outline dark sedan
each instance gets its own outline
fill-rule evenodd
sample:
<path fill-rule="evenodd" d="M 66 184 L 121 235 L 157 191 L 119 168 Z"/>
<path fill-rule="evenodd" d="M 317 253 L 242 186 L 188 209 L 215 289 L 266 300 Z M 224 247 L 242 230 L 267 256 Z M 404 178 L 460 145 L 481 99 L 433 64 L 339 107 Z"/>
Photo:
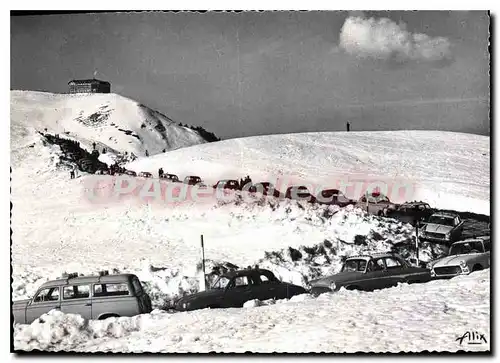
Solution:
<path fill-rule="evenodd" d="M 340 190 L 336 189 L 325 189 L 318 194 L 316 199 L 319 204 L 333 205 L 337 205 L 341 207 L 345 207 L 349 205 L 355 205 L 356 201 L 350 199 L 345 196 Z"/>
<path fill-rule="evenodd" d="M 396 254 L 386 253 L 380 254 L 357 256 L 346 259 L 340 272 L 334 275 L 314 280 L 309 283 L 312 294 L 316 296 L 323 293 L 337 291 L 342 287 L 351 290 L 371 291 L 395 286 L 399 283 L 423 283 L 431 280 L 430 270 L 426 268 L 416 267 L 411 266 L 400 256 Z"/>
<path fill-rule="evenodd" d="M 202 183 L 202 181 L 200 177 L 198 176 L 186 176 L 184 179 L 184 183 L 190 185 L 196 185 Z"/>
<path fill-rule="evenodd" d="M 159 178 L 165 179 L 171 182 L 179 183 L 180 181 L 177 175 L 173 174 L 170 174 L 166 173 L 168 174 L 164 174 Z"/>
<path fill-rule="evenodd" d="M 272 196 L 278 198 L 281 196 L 281 192 L 275 188 L 273 184 L 268 182 L 259 182 L 261 183 L 256 183 L 251 186 L 248 190 L 248 192 L 253 193 L 260 193 L 266 196 Z"/>
<path fill-rule="evenodd" d="M 240 186 L 237 180 L 231 180 L 227 179 L 229 180 L 220 180 L 212 187 L 216 189 L 219 188 L 231 190 L 240 190 Z"/>
<path fill-rule="evenodd" d="M 174 308 L 179 311 L 188 311 L 207 308 L 219 308 L 242 307 L 245 302 L 254 299 L 264 300 L 273 299 L 282 299 L 289 298 L 293 296 L 306 293 L 306 291 L 303 287 L 283 282 L 277 279 L 271 271 L 264 269 L 254 268 L 229 272 L 222 275 L 216 280 L 208 290 L 185 296 L 176 301 Z"/>
<path fill-rule="evenodd" d="M 415 225 L 421 221 L 427 221 L 430 216 L 434 213 L 434 209 L 432 209 L 428 203 L 420 202 L 411 202 L 409 203 L 404 203 L 393 208 L 389 208 L 384 211 L 384 215 L 387 217 L 396 219 L 404 223 L 409 223 Z"/>
<path fill-rule="evenodd" d="M 316 201 L 316 197 L 311 194 L 306 186 L 292 186 L 287 189 L 285 194 L 285 198 L 295 200 L 304 200 L 311 203 L 315 203 Z"/>

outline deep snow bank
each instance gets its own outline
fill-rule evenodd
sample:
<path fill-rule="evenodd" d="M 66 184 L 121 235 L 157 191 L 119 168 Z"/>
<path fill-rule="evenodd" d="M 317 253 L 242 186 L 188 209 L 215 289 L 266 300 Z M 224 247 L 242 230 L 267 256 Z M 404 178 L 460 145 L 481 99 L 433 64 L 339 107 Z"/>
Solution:
<path fill-rule="evenodd" d="M 288 300 L 278 301 L 274 304 L 255 301 L 248 302 L 244 309 L 207 309 L 184 313 L 171 314 L 159 311 L 131 318 L 111 318 L 104 321 L 85 321 L 78 316 L 52 311 L 30 325 L 15 325 L 14 330 L 14 348 L 25 350 L 40 349 L 57 351 L 66 350 L 91 352 L 102 351 L 125 352 L 263 352 L 400 352 L 476 350 L 481 351 L 490 349 L 490 304 L 490 270 L 485 270 L 466 276 L 460 276 L 448 281 L 435 281 L 425 284 L 410 285 L 402 284 L 397 287 L 368 293 L 342 290 L 333 294 L 324 294 L 315 299 L 308 295 L 300 295 Z M 468 331 L 476 331 L 485 336 L 487 343 L 480 345 L 461 344 L 456 340 Z"/>
<path fill-rule="evenodd" d="M 476 212 L 489 215 L 490 185 L 490 137 L 442 131 L 391 131 L 387 132 L 329 132 L 260 136 L 227 140 L 216 143 L 199 145 L 150 158 L 140 158 L 126 166 L 134 171 L 150 171 L 155 175 L 160 166 L 167 172 L 176 174 L 182 178 L 187 175 L 198 175 L 212 185 L 220 179 L 235 178 L 250 175 L 254 181 L 275 181 L 286 184 L 291 180 L 292 184 L 309 183 L 316 192 L 323 187 L 338 187 L 341 183 L 352 183 L 346 188 L 348 196 L 357 199 L 372 182 L 383 182 L 389 193 L 384 193 L 397 202 L 409 200 L 425 200 L 437 208 Z"/>

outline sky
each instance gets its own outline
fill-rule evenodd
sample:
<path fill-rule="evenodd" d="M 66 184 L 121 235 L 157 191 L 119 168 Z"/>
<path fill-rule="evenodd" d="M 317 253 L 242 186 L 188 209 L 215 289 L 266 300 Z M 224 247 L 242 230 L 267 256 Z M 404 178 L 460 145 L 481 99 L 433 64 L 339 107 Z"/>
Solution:
<path fill-rule="evenodd" d="M 112 92 L 134 99 L 180 122 L 204 127 L 223 139 L 266 134 L 346 130 L 346 122 L 350 122 L 352 131 L 418 129 L 453 131 L 489 135 L 489 18 L 487 12 L 401 11 L 379 12 L 304 12 L 178 13 L 131 13 L 65 14 L 11 17 L 11 89 L 34 90 L 61 93 L 68 92 L 67 82 L 72 79 L 97 78 L 111 82 Z"/>

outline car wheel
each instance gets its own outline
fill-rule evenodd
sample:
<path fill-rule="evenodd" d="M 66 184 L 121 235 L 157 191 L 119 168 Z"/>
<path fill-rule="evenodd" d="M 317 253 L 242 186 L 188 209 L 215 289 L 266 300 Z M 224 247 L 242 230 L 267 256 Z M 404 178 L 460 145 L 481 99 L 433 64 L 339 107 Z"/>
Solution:
<path fill-rule="evenodd" d="M 360 290 L 360 288 L 358 286 L 354 285 L 348 285 L 350 286 L 346 286 L 346 290 Z"/>
<path fill-rule="evenodd" d="M 382 211 L 378 211 L 377 214 L 377 216 L 381 217 L 382 215 L 383 217 L 383 212 Z"/>
<path fill-rule="evenodd" d="M 104 315 L 100 316 L 98 320 L 104 320 L 108 318 L 115 317 L 121 317 L 117 314 L 102 314 Z"/>

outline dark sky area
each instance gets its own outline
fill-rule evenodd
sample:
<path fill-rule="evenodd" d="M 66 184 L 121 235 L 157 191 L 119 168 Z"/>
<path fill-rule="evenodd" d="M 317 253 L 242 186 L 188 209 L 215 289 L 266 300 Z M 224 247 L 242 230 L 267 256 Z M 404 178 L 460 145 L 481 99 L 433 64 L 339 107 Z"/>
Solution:
<path fill-rule="evenodd" d="M 110 81 L 114 92 L 141 102 L 180 122 L 201 126 L 223 138 L 279 133 L 345 130 L 345 122 L 350 121 L 352 130 L 432 129 L 466 132 L 489 135 L 489 18 L 486 12 L 395 12 L 338 12 L 150 13 L 61 14 L 11 17 L 11 89 L 34 90 L 65 93 L 69 79 L 92 78 L 96 70 L 96 78 Z"/>

